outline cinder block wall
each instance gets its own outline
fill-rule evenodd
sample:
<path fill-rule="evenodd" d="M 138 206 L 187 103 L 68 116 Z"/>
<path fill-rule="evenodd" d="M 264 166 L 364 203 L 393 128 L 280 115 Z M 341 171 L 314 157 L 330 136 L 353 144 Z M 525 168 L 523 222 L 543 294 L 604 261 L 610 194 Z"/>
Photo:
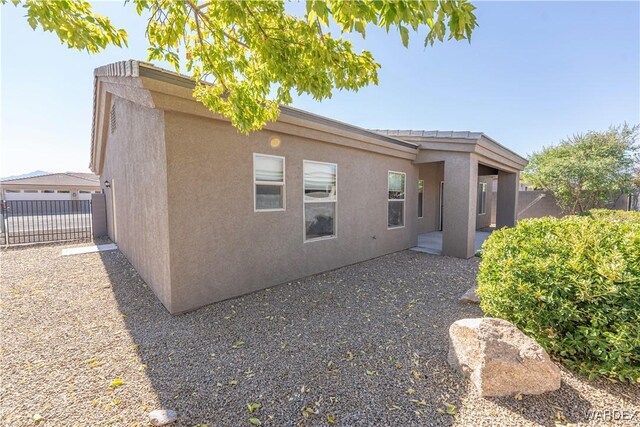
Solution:
<path fill-rule="evenodd" d="M 557 206 L 556 200 L 551 194 L 543 191 L 519 191 L 518 202 L 518 220 L 529 218 L 538 218 L 548 216 L 556 217 L 558 218 L 563 216 L 561 209 Z M 624 195 L 618 198 L 613 209 L 623 210 L 627 210 L 628 200 L 628 196 Z M 491 213 L 492 219 L 492 223 L 495 223 L 496 207 L 496 192 L 493 192 L 492 209 Z"/>
<path fill-rule="evenodd" d="M 561 209 L 558 206 L 555 198 L 551 194 L 541 191 L 520 191 L 518 201 L 518 220 L 529 218 L 537 218 L 546 216 L 559 217 L 563 216 Z"/>

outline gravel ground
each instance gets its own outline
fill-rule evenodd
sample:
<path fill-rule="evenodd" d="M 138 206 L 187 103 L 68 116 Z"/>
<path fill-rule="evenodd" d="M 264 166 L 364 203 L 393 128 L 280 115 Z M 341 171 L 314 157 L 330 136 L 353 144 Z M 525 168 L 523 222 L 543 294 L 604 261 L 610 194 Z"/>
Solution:
<path fill-rule="evenodd" d="M 588 420 L 587 412 L 600 410 L 639 411 L 640 387 L 600 381 L 590 383 L 564 370 L 561 390 L 538 397 L 480 399 L 473 386 L 446 366 L 448 326 L 457 319 L 482 315 L 478 307 L 459 303 L 457 298 L 473 284 L 478 260 L 461 260 L 406 251 L 332 271 L 176 316 L 169 315 L 119 251 L 60 257 L 61 245 L 5 250 L 0 253 L 1 272 L 0 319 L 2 338 L 0 351 L 1 387 L 0 425 L 148 425 L 147 412 L 157 408 L 176 409 L 180 425 L 249 426 L 249 418 L 258 418 L 264 426 L 399 426 L 460 425 L 464 426 L 589 424 L 602 425 L 608 422 Z M 621 425 L 639 425 L 640 413 Z M 260 403 L 251 415 L 246 404 Z"/>

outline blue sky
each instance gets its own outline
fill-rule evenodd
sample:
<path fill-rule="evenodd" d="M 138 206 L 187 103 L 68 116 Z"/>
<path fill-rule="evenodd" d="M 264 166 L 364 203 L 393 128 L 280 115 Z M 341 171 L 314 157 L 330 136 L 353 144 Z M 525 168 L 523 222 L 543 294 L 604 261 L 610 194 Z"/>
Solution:
<path fill-rule="evenodd" d="M 479 24 L 471 42 L 449 42 L 424 49 L 420 35 L 412 37 L 409 49 L 404 49 L 397 34 L 369 27 L 367 40 L 351 37 L 357 48 L 370 50 L 381 65 L 380 83 L 357 92 L 336 93 L 333 98 L 319 103 L 307 97 L 296 98 L 293 106 L 367 128 L 433 129 L 482 131 L 521 154 L 526 155 L 576 132 L 605 129 L 611 124 L 640 122 L 640 2 L 475 2 Z M 53 34 L 31 30 L 22 17 L 23 11 L 7 5 L 1 7 L 1 108 L 0 177 L 39 169 L 50 171 L 86 171 L 89 159 L 92 100 L 93 68 L 122 59 L 146 59 L 145 22 L 135 14 L 133 7 L 119 2 L 97 3 L 96 10 L 111 17 L 115 24 L 129 32 L 129 49 L 110 48 L 94 56 L 64 48 Z"/>

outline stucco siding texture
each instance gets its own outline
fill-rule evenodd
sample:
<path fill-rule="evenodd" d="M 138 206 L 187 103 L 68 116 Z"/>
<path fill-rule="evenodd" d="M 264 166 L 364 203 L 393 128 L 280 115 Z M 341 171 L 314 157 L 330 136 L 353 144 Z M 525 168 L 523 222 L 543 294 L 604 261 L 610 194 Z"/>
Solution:
<path fill-rule="evenodd" d="M 478 179 L 478 183 L 486 183 L 487 185 L 486 197 L 485 206 L 485 214 L 479 214 L 480 209 L 477 206 L 476 211 L 476 229 L 480 229 L 489 227 L 493 224 L 492 219 L 493 199 L 494 195 L 491 189 L 491 185 L 492 177 L 484 177 L 480 176 Z"/>
<path fill-rule="evenodd" d="M 518 220 L 530 218 L 538 218 L 547 216 L 558 217 L 563 216 L 561 209 L 559 208 L 555 199 L 551 194 L 541 191 L 520 191 L 519 194 L 517 210 Z"/>
<path fill-rule="evenodd" d="M 517 212 L 519 220 L 530 218 L 537 218 L 549 216 L 559 218 L 565 216 L 558 205 L 554 196 L 548 192 L 537 190 L 519 191 Z M 628 195 L 621 195 L 616 201 L 613 209 L 626 210 L 628 205 Z"/>
<path fill-rule="evenodd" d="M 447 256 L 453 256 L 463 258 L 470 258 L 475 253 L 475 233 L 476 205 L 478 174 L 478 162 L 473 154 L 463 153 L 447 153 L 444 160 L 443 234 L 442 253 Z"/>
<path fill-rule="evenodd" d="M 91 210 L 92 230 L 92 234 L 94 238 L 104 237 L 108 235 L 106 211 L 106 198 L 104 193 L 100 193 L 98 194 L 91 194 Z"/>
<path fill-rule="evenodd" d="M 105 162 L 101 182 L 110 181 L 112 188 L 105 188 L 108 231 L 112 240 L 116 241 L 120 250 L 129 260 L 165 306 L 171 307 L 168 218 L 167 212 L 166 157 L 164 139 L 164 125 L 163 112 L 143 107 L 114 96 L 116 119 L 115 131 L 108 130 Z M 114 197 L 115 199 L 115 219 L 114 216 Z"/>
<path fill-rule="evenodd" d="M 427 163 L 419 164 L 419 179 L 424 180 L 425 184 L 424 197 L 423 217 L 417 220 L 417 228 L 419 234 L 432 232 L 439 230 L 440 202 L 440 184 L 444 177 L 444 162 Z M 478 182 L 484 182 L 488 184 L 486 204 L 486 214 L 482 215 L 478 213 L 476 215 L 476 229 L 488 227 L 492 224 L 492 209 L 493 195 L 490 189 L 490 185 L 491 177 L 482 177 L 478 177 Z"/>
<path fill-rule="evenodd" d="M 200 306 L 411 247 L 416 244 L 417 190 L 418 169 L 411 161 L 305 138 L 302 127 L 299 135 L 279 134 L 269 131 L 260 131 L 247 136 L 240 134 L 230 125 L 221 121 L 167 111 L 165 116 L 168 170 L 168 192 L 172 294 L 170 311 L 175 313 L 191 310 Z M 303 160 L 337 163 L 337 191 L 336 238 L 304 242 L 303 208 Z M 253 153 L 285 156 L 286 211 L 254 212 Z M 389 170 L 406 172 L 405 228 L 387 230 L 387 178 Z M 276 149 L 269 144 L 273 136 L 280 138 L 280 144 Z"/>
<path fill-rule="evenodd" d="M 615 200 L 614 204 L 613 209 L 620 210 L 628 210 L 629 204 L 629 195 L 621 195 Z"/>
<path fill-rule="evenodd" d="M 424 180 L 424 193 L 423 218 L 417 220 L 418 226 L 418 234 L 427 233 L 439 230 L 440 200 L 440 184 L 444 177 L 444 162 L 429 163 L 419 164 L 419 179 Z"/>

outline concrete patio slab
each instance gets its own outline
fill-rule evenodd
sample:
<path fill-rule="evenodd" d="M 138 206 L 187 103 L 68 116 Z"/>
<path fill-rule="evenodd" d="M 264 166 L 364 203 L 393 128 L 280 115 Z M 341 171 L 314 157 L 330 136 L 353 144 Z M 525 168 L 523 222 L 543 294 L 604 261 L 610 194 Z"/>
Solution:
<path fill-rule="evenodd" d="M 427 253 L 434 255 L 442 255 L 442 240 L 443 238 L 441 231 L 426 233 L 418 235 L 418 245 L 410 249 L 417 252 Z M 492 232 L 484 231 L 476 231 L 475 238 L 475 252 L 477 252 L 481 249 L 482 245 Z"/>
<path fill-rule="evenodd" d="M 85 246 L 81 247 L 67 248 L 62 250 L 61 253 L 62 256 L 82 254 L 89 253 L 116 250 L 118 246 L 114 243 L 108 243 L 110 244 L 97 245 Z"/>

